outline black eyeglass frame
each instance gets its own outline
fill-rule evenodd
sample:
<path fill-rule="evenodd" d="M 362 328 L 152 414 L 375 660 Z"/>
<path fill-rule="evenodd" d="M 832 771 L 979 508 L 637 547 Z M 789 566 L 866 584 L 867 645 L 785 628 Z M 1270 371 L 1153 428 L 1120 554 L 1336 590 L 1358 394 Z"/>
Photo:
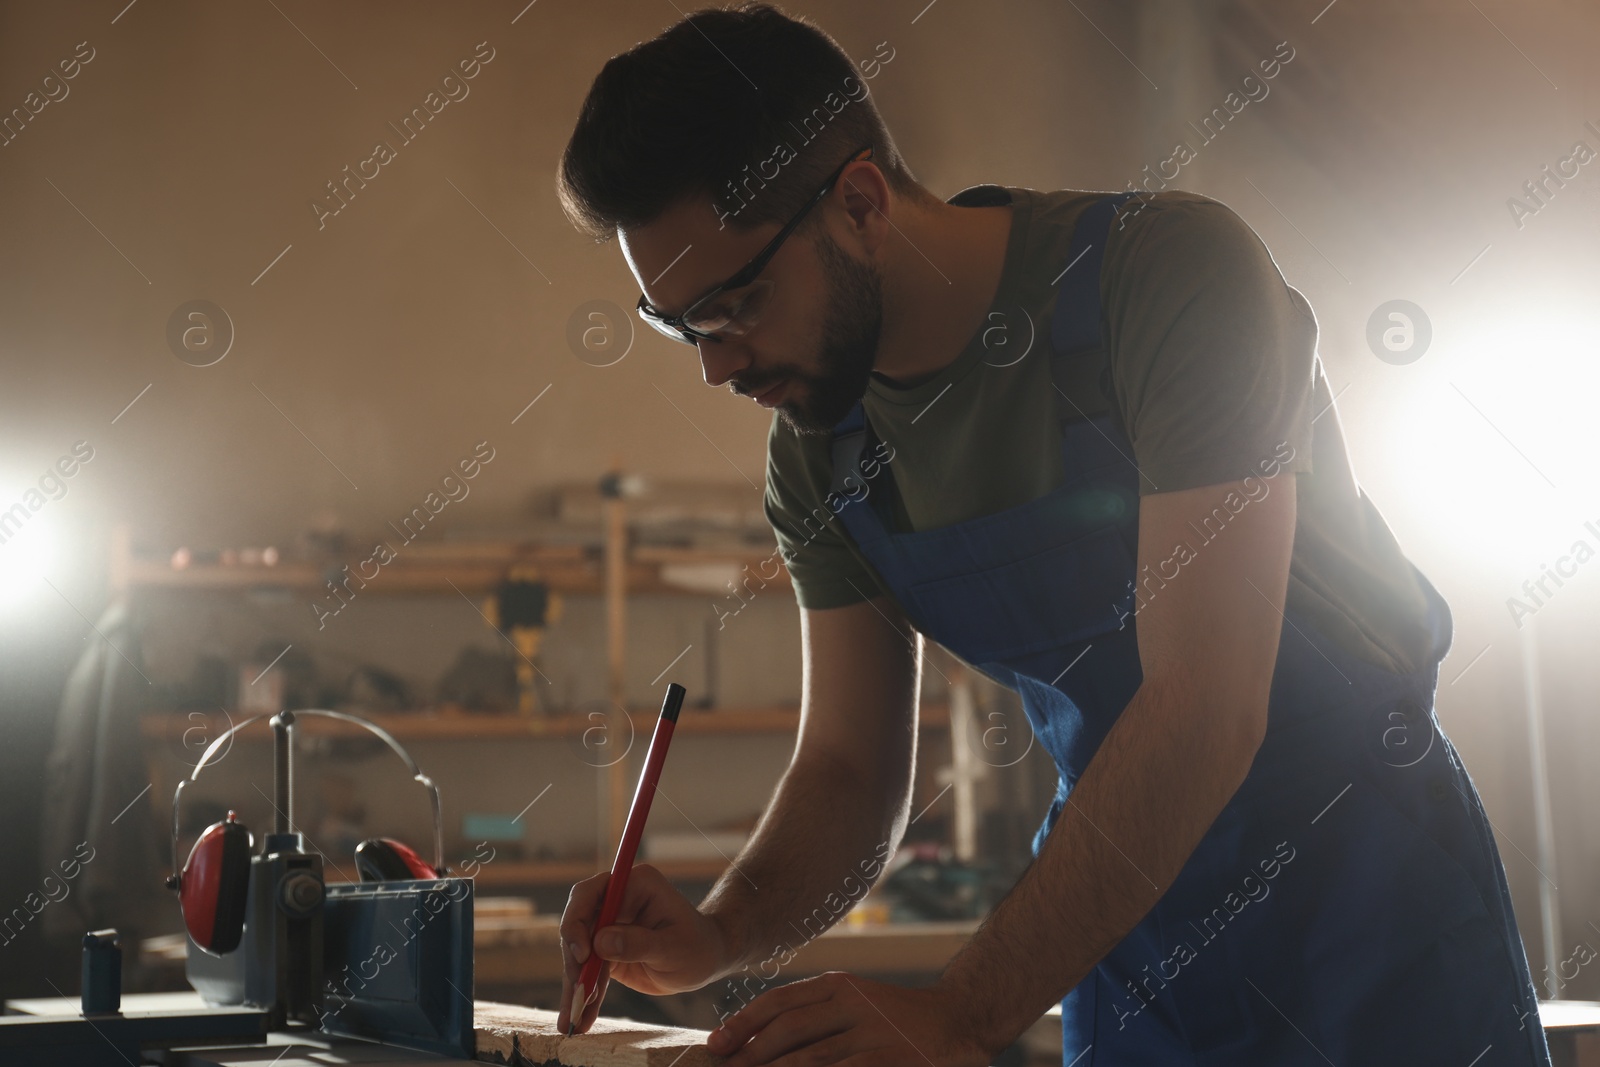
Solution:
<path fill-rule="evenodd" d="M 742 288 L 754 282 L 786 240 L 800 224 L 808 213 L 830 193 L 847 167 L 853 162 L 872 159 L 874 149 L 869 144 L 855 151 L 833 172 L 822 186 L 767 244 L 740 270 L 695 300 L 680 315 L 664 316 L 651 306 L 642 292 L 636 310 L 642 319 L 675 330 L 683 343 L 694 345 L 701 339 L 720 342 L 722 337 L 687 325 L 685 321 L 712 299 L 727 291 Z"/>

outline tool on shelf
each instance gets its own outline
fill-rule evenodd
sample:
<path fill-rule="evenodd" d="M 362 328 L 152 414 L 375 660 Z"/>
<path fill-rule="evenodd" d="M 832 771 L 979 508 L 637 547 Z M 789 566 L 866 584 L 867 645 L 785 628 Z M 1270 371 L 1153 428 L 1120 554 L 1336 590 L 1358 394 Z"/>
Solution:
<path fill-rule="evenodd" d="M 524 716 L 550 710 L 548 700 L 541 697 L 538 663 L 545 631 L 549 624 L 558 620 L 561 612 L 561 600 L 542 579 L 538 567 L 526 563 L 512 566 L 504 580 L 496 586 L 487 605 L 486 615 L 492 625 L 506 635 L 518 652 L 520 661 L 515 664 L 518 686 L 518 712 Z"/>

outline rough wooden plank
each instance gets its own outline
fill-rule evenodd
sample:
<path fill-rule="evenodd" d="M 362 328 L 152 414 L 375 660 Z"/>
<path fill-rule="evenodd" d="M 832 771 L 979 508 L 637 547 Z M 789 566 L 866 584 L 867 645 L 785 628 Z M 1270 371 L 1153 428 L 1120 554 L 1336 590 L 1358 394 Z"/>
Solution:
<path fill-rule="evenodd" d="M 716 1067 L 723 1059 L 709 1053 L 705 1046 L 707 1034 L 702 1031 L 662 1027 L 626 1020 L 601 1017 L 588 1033 L 566 1038 L 556 1028 L 556 1012 L 480 1000 L 475 1005 L 476 1059 L 516 1067 Z"/>

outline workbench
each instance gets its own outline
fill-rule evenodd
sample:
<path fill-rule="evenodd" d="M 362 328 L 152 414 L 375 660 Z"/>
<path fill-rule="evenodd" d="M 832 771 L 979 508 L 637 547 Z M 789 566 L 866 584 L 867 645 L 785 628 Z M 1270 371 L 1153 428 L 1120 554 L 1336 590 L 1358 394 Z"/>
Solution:
<path fill-rule="evenodd" d="M 551 1065 L 570 1067 L 716 1067 L 720 1060 L 705 1049 L 706 1032 L 602 1017 L 590 1033 L 566 1038 L 555 1028 L 556 1012 L 478 999 L 474 1007 L 476 1059 L 469 1061 L 351 1040 L 278 1033 L 269 1035 L 266 1045 L 244 1046 L 226 1050 L 186 1051 L 169 1059 L 170 1067 L 259 1067 L 266 1062 L 276 1067 L 322 1067 L 331 1062 L 387 1067 L 481 1063 Z M 1550 1001 L 1541 1004 L 1541 1021 L 1550 1043 L 1554 1067 L 1600 1067 L 1600 1002 Z M 122 1011 L 191 1011 L 203 1005 L 198 993 L 126 994 L 122 999 Z M 82 1006 L 77 998 L 44 998 L 6 1001 L 7 1011 L 35 1015 L 76 1015 Z M 1050 1014 L 1058 1019 L 1059 1007 Z"/>
<path fill-rule="evenodd" d="M 312 1034 L 271 1033 L 264 1044 L 215 1049 L 188 1049 L 168 1055 L 169 1067 L 263 1067 L 325 1067 L 330 1063 L 362 1064 L 366 1067 L 395 1067 L 481 1063 L 593 1067 L 714 1067 L 720 1060 L 705 1049 L 706 1032 L 644 1024 L 622 1019 L 600 1018 L 589 1033 L 566 1038 L 556 1029 L 556 1012 L 480 1000 L 475 1003 L 476 1060 L 464 1060 L 351 1039 L 327 1038 Z M 129 994 L 122 997 L 122 1013 L 194 1011 L 205 1006 L 197 992 Z M 74 997 L 7 1000 L 8 1013 L 44 1016 L 75 1016 L 81 1012 L 81 1001 Z"/>
<path fill-rule="evenodd" d="M 904 923 L 855 926 L 840 923 L 804 946 L 783 970 L 786 979 L 803 978 L 836 969 L 869 976 L 937 974 L 977 929 L 977 921 L 966 922 Z M 478 917 L 475 930 L 475 978 L 481 989 L 560 983 L 562 974 L 557 915 L 492 914 Z M 1541 1004 L 1541 1023 L 1546 1032 L 1555 1067 L 1600 1067 L 1600 1002 L 1546 1001 Z M 145 942 L 146 957 L 173 963 L 175 975 L 181 976 L 184 940 L 180 937 L 151 939 Z M 1050 1013 L 1058 1026 L 1058 1007 Z"/>

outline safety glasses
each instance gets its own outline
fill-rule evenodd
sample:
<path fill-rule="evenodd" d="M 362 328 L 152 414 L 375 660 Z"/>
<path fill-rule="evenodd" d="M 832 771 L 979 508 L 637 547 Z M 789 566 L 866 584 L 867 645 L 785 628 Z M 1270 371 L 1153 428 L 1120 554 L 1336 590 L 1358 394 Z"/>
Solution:
<path fill-rule="evenodd" d="M 872 146 L 863 146 L 843 162 L 809 200 L 749 262 L 732 276 L 697 299 L 679 315 L 667 316 L 654 309 L 642 293 L 637 306 L 639 316 L 664 336 L 692 345 L 704 340 L 720 342 L 723 338 L 743 335 L 753 328 L 770 302 L 774 286 L 773 280 L 758 277 L 782 245 L 811 210 L 826 197 L 850 163 L 872 157 Z"/>

